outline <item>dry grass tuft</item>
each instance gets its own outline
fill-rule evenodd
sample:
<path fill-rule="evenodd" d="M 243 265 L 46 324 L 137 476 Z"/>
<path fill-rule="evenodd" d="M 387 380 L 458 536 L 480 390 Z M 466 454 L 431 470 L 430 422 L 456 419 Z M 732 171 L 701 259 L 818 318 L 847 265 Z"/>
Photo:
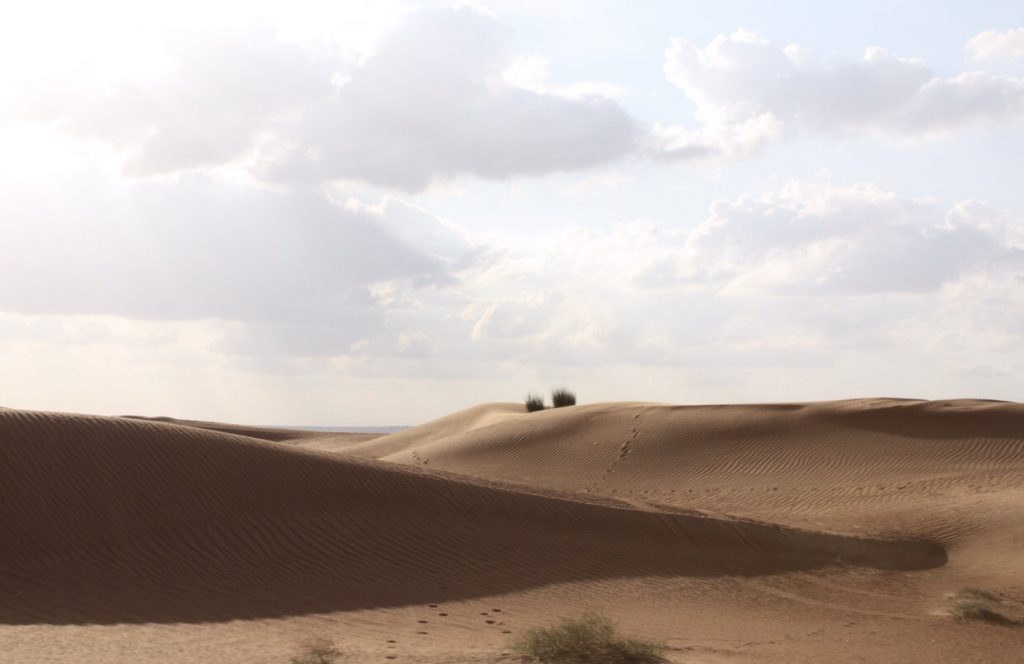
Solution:
<path fill-rule="evenodd" d="M 950 597 L 950 605 L 947 610 L 948 614 L 958 622 L 964 623 L 975 622 L 981 622 L 993 625 L 1011 626 L 1020 625 L 1020 621 L 1011 618 L 997 611 L 993 606 L 1001 602 L 1000 598 L 992 593 L 976 588 L 964 588 Z"/>
<path fill-rule="evenodd" d="M 528 393 L 525 399 L 525 405 L 528 412 L 533 412 L 543 410 L 545 409 L 545 404 L 542 396 L 532 393 Z"/>
<path fill-rule="evenodd" d="M 336 648 L 332 641 L 325 640 L 316 640 L 307 645 L 304 653 L 291 659 L 291 664 L 335 664 L 342 654 L 340 650 Z"/>
<path fill-rule="evenodd" d="M 552 389 L 552 403 L 555 408 L 570 406 L 576 405 L 577 401 L 575 393 L 565 387 L 557 387 Z"/>
<path fill-rule="evenodd" d="M 531 661 L 546 664 L 657 664 L 665 661 L 659 654 L 666 649 L 664 645 L 644 640 L 625 638 L 617 634 L 614 623 L 606 617 L 593 613 L 587 613 L 579 618 L 565 619 L 553 627 L 531 629 L 512 644 L 513 651 Z"/>

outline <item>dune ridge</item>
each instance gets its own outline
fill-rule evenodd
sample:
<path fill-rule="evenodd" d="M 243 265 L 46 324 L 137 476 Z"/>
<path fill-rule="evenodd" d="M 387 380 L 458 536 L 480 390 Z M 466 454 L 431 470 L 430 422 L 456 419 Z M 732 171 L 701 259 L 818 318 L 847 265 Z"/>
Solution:
<path fill-rule="evenodd" d="M 9 624 L 50 623 L 187 622 L 288 615 L 411 604 L 487 595 L 569 581 L 634 577 L 757 575 L 838 565 L 911 570 L 940 566 L 947 560 L 943 547 L 926 541 L 844 536 L 672 509 L 644 508 L 548 491 L 529 492 L 507 486 L 366 459 L 316 452 L 230 433 L 164 422 L 2 409 L 0 413 L 0 609 L 0 622 Z M 505 408 L 478 429 L 501 425 L 511 409 Z"/>

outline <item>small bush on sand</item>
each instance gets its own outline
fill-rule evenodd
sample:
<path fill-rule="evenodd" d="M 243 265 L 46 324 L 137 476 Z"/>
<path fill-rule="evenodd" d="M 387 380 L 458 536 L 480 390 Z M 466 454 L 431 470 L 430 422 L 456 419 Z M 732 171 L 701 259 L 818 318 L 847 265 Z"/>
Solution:
<path fill-rule="evenodd" d="M 624 638 L 617 633 L 614 623 L 606 617 L 593 613 L 586 613 L 582 617 L 565 619 L 553 627 L 532 629 L 513 642 L 512 648 L 517 654 L 531 661 L 546 664 L 656 664 L 666 661 L 659 655 L 667 648 L 662 644 L 636 639 Z"/>
<path fill-rule="evenodd" d="M 566 387 L 557 387 L 552 390 L 552 403 L 554 408 L 576 405 L 576 395 Z"/>
<path fill-rule="evenodd" d="M 987 603 L 974 600 L 958 600 L 949 607 L 949 614 L 958 622 L 982 622 L 999 625 L 1018 625 L 1018 622 L 994 610 Z"/>
<path fill-rule="evenodd" d="M 996 595 L 977 588 L 965 588 L 950 597 L 949 615 L 959 622 L 982 622 L 995 625 L 1021 625 L 1020 621 L 1015 620 L 995 610 L 993 606 L 1001 601 Z"/>
<path fill-rule="evenodd" d="M 528 412 L 533 412 L 543 410 L 545 409 L 545 404 L 543 398 L 539 395 L 532 393 L 528 393 L 525 399 L 525 405 Z"/>
<path fill-rule="evenodd" d="M 316 640 L 307 645 L 304 653 L 291 659 L 291 664 L 335 664 L 342 653 L 336 648 L 332 642 L 325 640 Z"/>

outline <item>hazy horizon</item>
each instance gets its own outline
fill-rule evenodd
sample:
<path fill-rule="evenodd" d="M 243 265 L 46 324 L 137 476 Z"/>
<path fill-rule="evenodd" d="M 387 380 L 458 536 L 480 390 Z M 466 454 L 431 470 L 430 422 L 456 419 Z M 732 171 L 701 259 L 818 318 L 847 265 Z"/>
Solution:
<path fill-rule="evenodd" d="M 755 403 L 881 397 L 1024 399 L 1024 190 L 1019 181 L 1024 142 L 1024 6 L 990 1 L 937 10 L 932 3 L 758 3 L 402 2 L 177 3 L 157 9 L 128 3 L 37 3 L 16 8 L 0 30 L 0 402 L 11 407 L 107 414 L 140 413 L 244 423 L 301 422 L 289 426 L 384 426 L 416 424 L 481 402 L 521 400 L 526 393 L 568 384 L 584 402 Z"/>

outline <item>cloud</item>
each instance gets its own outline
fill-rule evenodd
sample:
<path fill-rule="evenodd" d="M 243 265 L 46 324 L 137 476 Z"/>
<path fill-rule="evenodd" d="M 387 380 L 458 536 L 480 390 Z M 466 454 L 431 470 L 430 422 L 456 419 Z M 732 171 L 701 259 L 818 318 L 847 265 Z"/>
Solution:
<path fill-rule="evenodd" d="M 715 202 L 704 219 L 676 225 L 637 220 L 604 231 L 580 228 L 556 230 L 543 236 L 507 234 L 475 238 L 424 210 L 391 198 L 372 204 L 307 191 L 275 192 L 210 177 L 190 176 L 177 181 L 138 182 L 115 186 L 75 177 L 37 187 L 21 181 L 0 188 L 7 212 L 2 219 L 0 311 L 29 316 L 103 316 L 129 320 L 210 323 L 209 347 L 222 357 L 249 358 L 248 370 L 287 358 L 377 358 L 393 369 L 401 362 L 482 363 L 534 362 L 588 366 L 608 364 L 699 364 L 795 361 L 791 354 L 843 344 L 879 344 L 894 318 L 919 315 L 912 306 L 949 296 L 958 283 L 1014 283 L 1012 275 L 1024 272 L 1024 236 L 1019 218 L 972 200 L 945 209 L 933 201 L 902 196 L 870 184 L 836 185 L 796 181 L 776 191 Z"/>
<path fill-rule="evenodd" d="M 53 117 L 75 134 L 109 143 L 122 153 L 126 173 L 141 176 L 199 169 L 228 163 L 246 157 L 261 136 L 305 107 L 331 94 L 330 77 L 339 63 L 298 46 L 280 42 L 268 27 L 242 31 L 223 31 L 180 36 L 172 46 L 173 64 L 160 73 L 149 72 L 112 84 L 90 87 L 88 77 L 81 81 L 57 81 L 48 86 L 41 84 L 21 97 L 22 115 L 30 118 Z"/>
<path fill-rule="evenodd" d="M 1024 28 L 1013 28 L 1002 31 L 990 30 L 979 33 L 967 43 L 967 47 L 975 61 L 999 58 L 1017 58 L 1024 57 Z"/>
<path fill-rule="evenodd" d="M 491 178 L 579 169 L 617 159 L 633 150 L 638 127 L 615 100 L 592 94 L 575 98 L 512 86 L 502 74 L 515 61 L 510 31 L 495 20 L 467 9 L 418 12 L 386 36 L 375 53 L 366 60 L 325 104 L 308 110 L 290 145 L 270 157 L 264 172 L 271 179 L 290 181 L 358 179 L 406 190 L 422 189 L 435 179 L 470 174 Z"/>
<path fill-rule="evenodd" d="M 282 42 L 268 29 L 197 34 L 177 41 L 167 70 L 97 88 L 74 81 L 38 84 L 21 96 L 22 117 L 55 119 L 78 135 L 101 140 L 122 152 L 126 174 L 142 176 L 201 170 L 229 164 L 244 168 L 257 177 L 277 184 L 308 184 L 349 179 L 409 191 L 421 190 L 435 181 L 466 175 L 497 179 L 580 169 L 615 160 L 634 150 L 640 132 L 635 122 L 617 102 L 582 84 L 564 89 L 521 87 L 504 75 L 517 60 L 511 29 L 494 19 L 465 8 L 423 10 L 408 14 L 361 59 L 343 58 L 335 53 Z"/>
<path fill-rule="evenodd" d="M 1 218 L 0 336 L 12 367 L 25 367 L 29 356 L 58 376 L 57 364 L 93 373 L 107 364 L 116 364 L 125 395 L 149 380 L 202 381 L 212 395 L 260 380 L 275 395 L 303 386 L 302 396 L 356 394 L 360 386 L 382 381 L 397 389 L 431 389 L 473 381 L 469 402 L 487 385 L 495 398 L 516 398 L 530 381 L 577 380 L 608 398 L 646 398 L 615 387 L 625 376 L 659 375 L 662 390 L 683 389 L 692 373 L 701 384 L 685 393 L 716 399 L 754 398 L 776 380 L 812 380 L 818 398 L 878 389 L 874 379 L 884 357 L 905 368 L 926 370 L 907 357 L 942 351 L 945 361 L 929 379 L 948 369 L 995 366 L 1024 339 L 1020 284 L 1024 283 L 1024 232 L 1020 217 L 973 200 L 951 205 L 899 195 L 875 185 L 795 182 L 774 191 L 717 201 L 702 218 L 668 223 L 639 219 L 604 230 L 565 227 L 542 233 L 473 236 L 399 200 L 338 202 L 311 192 L 272 192 L 207 177 L 103 187 L 94 182 L 61 188 L 5 185 L 0 192 L 10 213 Z M 821 394 L 839 371 L 850 381 Z"/>
<path fill-rule="evenodd" d="M 757 292 L 821 294 L 866 294 L 928 292 L 971 271 L 1003 264 L 1024 265 L 1024 245 L 1007 234 L 1013 224 L 982 204 L 967 201 L 945 211 L 930 201 L 907 198 L 867 184 L 836 187 L 794 183 L 776 193 L 713 204 L 710 217 L 689 237 L 679 273 L 681 278 L 717 284 L 723 288 Z"/>
<path fill-rule="evenodd" d="M 706 156 L 734 157 L 749 154 L 781 138 L 805 134 L 837 137 L 875 135 L 899 140 L 936 138 L 970 125 L 1018 122 L 1024 119 L 1024 79 L 970 71 L 951 78 L 937 78 L 922 60 L 896 56 L 879 47 L 868 48 L 860 60 L 822 56 L 794 44 L 782 48 L 748 31 L 739 30 L 729 35 L 719 35 L 703 48 L 684 39 L 674 38 L 666 52 L 665 76 L 694 102 L 700 127 L 695 129 L 672 125 L 656 127 L 652 138 L 656 151 L 664 158 L 688 158 Z"/>
<path fill-rule="evenodd" d="M 973 200 L 945 208 L 930 200 L 902 196 L 871 184 L 836 185 L 795 181 L 775 192 L 715 202 L 705 220 L 687 227 L 635 220 L 606 231 L 576 229 L 540 239 L 507 237 L 494 241 L 496 248 L 460 281 L 460 290 L 469 299 L 464 312 L 472 345 L 485 357 L 597 367 L 608 364 L 715 366 L 827 364 L 829 354 L 845 349 L 891 349 L 901 321 L 930 317 L 961 285 L 984 280 L 1012 283 L 1014 274 L 1024 274 L 1024 239 L 1020 219 Z"/>
<path fill-rule="evenodd" d="M 244 329 L 232 328 L 227 343 L 240 353 L 275 348 L 295 354 L 335 354 L 383 330 L 387 291 L 429 289 L 452 283 L 454 270 L 471 261 L 465 241 L 440 222 L 395 200 L 368 207 L 334 204 L 321 194 L 305 192 L 277 193 L 203 177 L 189 177 L 177 183 L 140 183 L 121 189 L 94 182 L 62 183 L 60 197 L 52 194 L 57 182 L 43 187 L 14 186 L 2 192 L 6 213 L 0 221 L 0 260 L 4 277 L 0 282 L 0 310 L 25 314 L 118 316 L 132 319 L 187 320 L 216 319 L 243 324 Z"/>

